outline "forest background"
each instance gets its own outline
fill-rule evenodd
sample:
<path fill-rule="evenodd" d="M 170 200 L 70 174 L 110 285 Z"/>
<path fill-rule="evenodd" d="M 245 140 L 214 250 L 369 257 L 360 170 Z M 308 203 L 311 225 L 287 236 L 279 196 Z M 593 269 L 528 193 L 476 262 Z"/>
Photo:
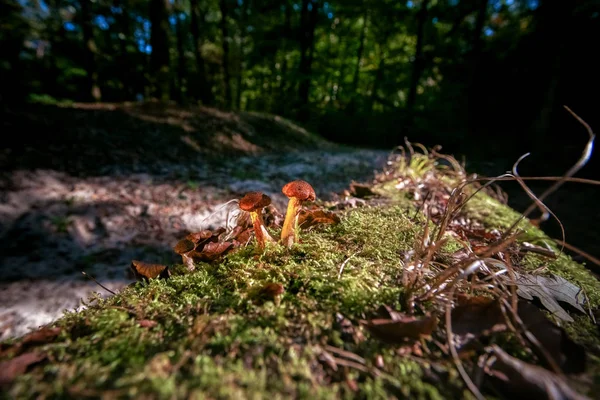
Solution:
<path fill-rule="evenodd" d="M 441 143 L 445 151 L 466 156 L 474 171 L 498 175 L 509 168 L 520 154 L 533 152 L 520 169 L 524 175 L 558 175 L 580 155 L 587 138 L 579 124 L 561 108 L 566 104 L 593 127 L 600 126 L 597 95 L 600 90 L 596 52 L 600 35 L 600 3 L 596 0 L 407 0 L 297 0 L 0 0 L 1 109 L 32 103 L 108 102 L 117 103 L 156 99 L 186 106 L 204 105 L 225 110 L 266 112 L 286 117 L 332 141 L 353 145 L 389 149 L 404 142 L 404 138 L 431 146 Z M 594 177 L 598 164 L 594 157 L 581 175 Z M 590 207 L 584 211 L 598 218 L 598 211 Z M 576 196 L 590 198 L 584 189 Z"/>

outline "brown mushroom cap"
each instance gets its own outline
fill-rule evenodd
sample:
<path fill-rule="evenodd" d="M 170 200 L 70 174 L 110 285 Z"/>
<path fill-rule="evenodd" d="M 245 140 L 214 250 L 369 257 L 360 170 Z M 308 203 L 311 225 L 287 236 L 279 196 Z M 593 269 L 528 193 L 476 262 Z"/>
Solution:
<path fill-rule="evenodd" d="M 289 198 L 295 198 L 301 201 L 314 201 L 316 197 L 315 192 L 313 188 L 308 182 L 301 180 L 296 180 L 286 184 L 282 189 L 283 194 L 284 194 Z"/>
<path fill-rule="evenodd" d="M 244 211 L 251 212 L 262 209 L 267 206 L 271 203 L 271 198 L 261 192 L 249 192 L 239 201 L 239 205 L 240 209 Z"/>

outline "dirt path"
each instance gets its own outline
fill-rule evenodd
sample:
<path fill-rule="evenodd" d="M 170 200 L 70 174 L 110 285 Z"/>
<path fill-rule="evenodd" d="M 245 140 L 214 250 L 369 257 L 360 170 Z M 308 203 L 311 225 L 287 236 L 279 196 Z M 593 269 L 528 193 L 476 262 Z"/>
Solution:
<path fill-rule="evenodd" d="M 128 273 L 128 266 L 133 258 L 151 262 L 178 262 L 170 247 L 188 232 L 224 225 L 228 209 L 218 210 L 220 205 L 250 190 L 261 190 L 271 195 L 277 208 L 284 209 L 286 200 L 280 192 L 282 185 L 293 179 L 301 178 L 313 183 L 319 198 L 326 199 L 347 187 L 351 180 L 362 181 L 371 179 L 374 170 L 383 167 L 388 152 L 367 150 L 323 151 L 316 151 L 241 157 L 214 162 L 170 166 L 161 173 L 114 174 L 94 177 L 77 177 L 52 170 L 16 171 L 4 177 L 0 185 L 0 227 L 1 231 L 0 276 L 0 339 L 23 334 L 29 329 L 53 321 L 66 309 L 75 309 L 94 291 L 108 295 L 94 283 L 83 277 L 82 270 L 95 277 L 111 290 L 118 290 L 134 280 Z"/>

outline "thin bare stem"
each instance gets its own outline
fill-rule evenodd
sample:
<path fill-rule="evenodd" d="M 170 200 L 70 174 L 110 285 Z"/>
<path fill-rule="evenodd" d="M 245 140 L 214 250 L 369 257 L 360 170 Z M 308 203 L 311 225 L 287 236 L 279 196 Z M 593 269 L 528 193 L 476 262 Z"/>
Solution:
<path fill-rule="evenodd" d="M 103 285 L 99 282 L 92 276 L 83 271 L 81 271 L 83 275 L 94 282 L 102 288 L 108 292 L 114 295 L 116 295 L 116 293 Z"/>

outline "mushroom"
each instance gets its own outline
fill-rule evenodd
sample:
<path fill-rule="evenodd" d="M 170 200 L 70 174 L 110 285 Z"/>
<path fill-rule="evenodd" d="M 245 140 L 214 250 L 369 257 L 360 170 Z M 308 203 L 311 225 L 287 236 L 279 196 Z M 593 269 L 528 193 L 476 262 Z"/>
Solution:
<path fill-rule="evenodd" d="M 248 192 L 239 202 L 240 209 L 250 213 L 251 219 L 258 244 L 261 249 L 264 249 L 266 241 L 274 243 L 275 241 L 266 230 L 262 216 L 262 209 L 271 203 L 270 197 L 260 192 Z"/>
<path fill-rule="evenodd" d="M 281 243 L 290 249 L 294 241 L 298 223 L 298 212 L 303 202 L 308 201 L 314 201 L 316 197 L 313 187 L 308 183 L 302 180 L 296 180 L 286 184 L 282 189 L 282 191 L 289 199 L 287 210 L 281 234 Z"/>

